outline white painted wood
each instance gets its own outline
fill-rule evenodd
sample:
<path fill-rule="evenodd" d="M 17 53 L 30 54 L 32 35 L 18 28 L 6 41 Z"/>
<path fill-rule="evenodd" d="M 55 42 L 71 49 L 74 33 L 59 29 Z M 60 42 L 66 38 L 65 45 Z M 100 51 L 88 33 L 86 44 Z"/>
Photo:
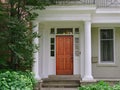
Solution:
<path fill-rule="evenodd" d="M 39 75 L 39 51 L 36 50 L 34 54 L 34 58 L 33 67 L 33 71 L 35 75 L 35 78 L 38 80 L 42 79 L 41 78 Z M 37 26 L 33 29 L 33 32 L 39 33 L 39 23 L 37 22 L 38 23 L 33 22 L 35 23 L 33 24 Z M 36 37 L 33 42 L 34 43 L 37 45 L 39 45 L 39 39 L 40 38 Z"/>
<path fill-rule="evenodd" d="M 92 70 L 91 57 L 91 22 L 90 21 L 86 21 L 85 24 L 85 73 L 83 78 L 81 79 L 84 81 L 94 80 L 93 79 L 92 74 Z"/>
<path fill-rule="evenodd" d="M 85 53 L 84 49 L 85 47 L 84 42 L 85 44 L 84 32 L 85 34 L 84 29 L 84 23 L 81 24 L 80 34 L 80 38 L 81 42 L 80 43 L 81 45 L 80 50 L 81 48 L 81 53 L 80 57 L 81 61 L 80 64 L 81 62 L 80 67 L 80 69 L 81 73 L 80 71 L 81 77 L 82 79 L 84 76 L 85 67 L 84 69 L 85 62 L 84 61 L 85 56 L 84 51 Z"/>
<path fill-rule="evenodd" d="M 55 35 L 50 35 L 50 30 L 51 28 L 55 28 L 55 30 L 58 28 L 74 28 L 72 29 L 76 28 L 81 27 L 80 24 L 81 23 L 83 22 L 73 22 L 75 23 L 71 22 L 61 22 L 63 23 L 59 22 L 52 22 L 48 23 L 50 22 L 45 22 L 44 24 L 40 24 L 45 26 L 44 27 L 40 29 L 43 29 L 39 31 L 42 31 L 42 34 L 40 39 L 42 39 L 40 44 L 40 48 L 41 52 L 39 53 L 41 53 L 40 62 L 42 62 L 42 64 L 41 63 L 38 65 L 42 65 L 38 67 L 40 68 L 40 69 L 42 73 L 40 73 L 42 77 L 43 78 L 47 78 L 49 74 L 50 75 L 56 75 L 56 60 L 55 56 L 53 57 L 50 56 L 50 38 L 53 37 L 55 38 L 56 37 L 56 33 Z M 73 59 L 74 63 L 73 61 L 74 65 L 74 69 L 73 72 L 74 70 L 73 74 L 75 74 L 73 75 L 80 74 L 81 69 L 80 66 L 80 57 L 75 57 L 74 55 L 74 61 Z M 80 37 L 80 35 L 77 35 L 77 37 Z M 74 37 L 74 34 L 73 35 Z M 81 42 L 80 43 L 81 45 Z"/>
<path fill-rule="evenodd" d="M 45 26 L 44 25 L 43 32 L 43 48 L 42 46 L 43 50 L 43 57 L 42 62 L 43 60 L 43 68 L 42 66 L 43 70 L 43 78 L 47 78 L 48 76 L 48 74 L 49 70 L 48 72 L 49 68 L 49 46 L 50 48 L 49 43 L 49 32 L 48 34 L 49 29 Z"/>

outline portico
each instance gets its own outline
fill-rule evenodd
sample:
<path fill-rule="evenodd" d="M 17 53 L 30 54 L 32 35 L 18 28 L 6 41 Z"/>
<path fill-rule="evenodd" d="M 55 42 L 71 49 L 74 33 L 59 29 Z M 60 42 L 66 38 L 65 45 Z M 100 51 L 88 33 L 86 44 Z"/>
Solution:
<path fill-rule="evenodd" d="M 40 47 L 38 52 L 34 53 L 35 61 L 34 59 L 33 69 L 35 76 L 38 80 L 49 77 L 49 75 L 69 75 L 77 75 L 81 76 L 83 82 L 84 81 L 93 81 L 96 79 L 116 78 L 120 78 L 119 74 L 120 64 L 119 59 L 120 61 L 119 53 L 120 53 L 118 48 L 120 48 L 119 38 L 120 38 L 120 21 L 119 12 L 117 15 L 117 10 L 112 8 L 111 12 L 109 9 L 103 9 L 105 10 L 98 9 L 94 6 L 78 6 L 74 5 L 76 6 L 50 6 L 48 7 L 44 10 L 40 10 L 39 13 L 39 17 L 33 22 L 36 26 L 33 30 L 40 34 L 41 37 L 34 40 L 34 43 L 39 44 Z"/>
<path fill-rule="evenodd" d="M 58 50 L 57 48 L 57 43 L 62 44 L 63 44 L 61 40 L 65 40 L 63 39 L 66 35 L 66 40 L 63 42 L 73 43 L 72 44 L 73 51 L 72 49 L 71 53 L 72 57 L 72 61 L 71 61 L 73 65 L 72 66 L 72 73 L 69 75 L 78 75 L 82 76 L 82 80 L 84 81 L 89 80 L 94 80 L 92 74 L 91 56 L 91 22 L 89 21 L 75 22 L 74 20 L 74 24 L 72 24 L 73 20 L 72 22 L 69 21 L 63 22 L 59 21 L 61 22 L 49 22 L 44 23 L 44 26 L 49 28 L 46 28 L 42 27 L 46 30 L 42 31 L 38 28 L 40 28 L 40 23 L 36 25 L 39 25 L 35 27 L 35 30 L 37 30 L 37 32 L 42 33 L 42 37 L 38 39 L 35 39 L 36 44 L 39 44 L 42 48 L 46 47 L 45 51 L 44 49 L 40 50 L 34 54 L 35 58 L 34 66 L 33 70 L 37 79 L 39 80 L 39 79 L 47 77 L 50 75 L 60 75 L 57 72 L 57 68 L 64 68 L 66 67 L 66 69 L 71 67 L 71 65 L 68 65 L 68 64 L 69 56 L 65 57 L 68 58 L 68 59 L 62 61 L 62 64 L 61 67 L 59 62 L 57 65 L 57 58 L 58 56 L 56 55 L 57 53 L 58 52 L 62 54 L 62 50 L 63 51 L 64 56 L 65 54 L 64 53 L 68 53 L 67 52 L 66 50 L 70 50 L 68 49 L 61 50 L 64 48 L 60 46 L 58 47 L 61 49 Z M 40 54 L 42 54 L 41 58 L 39 52 L 43 52 L 41 51 L 45 52 Z M 60 36 L 61 39 L 60 39 L 57 41 L 58 36 Z M 69 42 L 69 37 L 71 37 L 72 42 L 71 41 Z M 65 59 L 61 56 L 60 58 L 62 58 L 59 60 Z M 58 29 L 62 31 L 59 33 Z M 68 45 L 65 47 L 67 48 L 70 46 Z M 65 62 L 67 64 L 67 66 L 65 66 Z M 66 74 L 63 73 L 63 75 L 68 75 Z M 48 25 L 47 27 L 48 23 L 49 23 L 50 27 Z M 65 33 L 66 31 L 70 33 Z M 42 59 L 45 58 L 46 58 L 46 60 Z M 50 49 L 53 48 L 55 49 Z M 53 54 L 54 52 L 54 56 Z M 64 69 L 60 69 L 62 70 Z M 62 74 L 60 74 L 61 76 Z M 66 25 L 68 26 L 65 26 Z M 69 52 L 71 51 L 68 51 Z M 63 65 L 64 64 L 64 67 Z"/>

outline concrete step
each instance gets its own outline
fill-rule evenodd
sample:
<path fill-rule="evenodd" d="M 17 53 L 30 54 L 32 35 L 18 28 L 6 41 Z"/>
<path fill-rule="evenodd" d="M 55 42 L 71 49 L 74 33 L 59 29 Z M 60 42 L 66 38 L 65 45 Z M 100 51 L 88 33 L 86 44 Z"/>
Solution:
<path fill-rule="evenodd" d="M 80 75 L 49 75 L 49 77 L 47 78 L 52 79 L 61 80 L 59 79 L 64 80 L 81 80 Z"/>
<path fill-rule="evenodd" d="M 80 81 L 78 80 L 43 80 L 42 88 L 43 87 L 76 87 L 80 85 Z"/>
<path fill-rule="evenodd" d="M 63 88 L 70 87 L 68 88 L 73 87 L 79 87 L 79 84 L 75 84 L 63 83 L 59 84 L 55 83 L 57 84 L 53 83 L 55 84 L 51 83 L 45 83 L 41 86 L 44 87 L 65 87 Z"/>
<path fill-rule="evenodd" d="M 47 78 L 42 79 L 43 83 L 42 81 L 42 87 L 45 87 L 43 88 L 48 87 L 79 87 L 80 85 L 80 76 L 75 75 L 77 76 L 71 75 L 51 75 Z"/>

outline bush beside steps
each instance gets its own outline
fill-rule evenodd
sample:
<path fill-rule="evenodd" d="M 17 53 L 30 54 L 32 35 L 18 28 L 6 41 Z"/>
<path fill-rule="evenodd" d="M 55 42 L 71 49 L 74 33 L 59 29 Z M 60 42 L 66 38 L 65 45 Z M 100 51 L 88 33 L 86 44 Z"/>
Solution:
<path fill-rule="evenodd" d="M 79 89 L 77 90 L 120 90 L 120 81 L 119 83 L 112 86 L 111 86 L 107 83 L 103 81 L 99 81 L 98 83 L 94 84 L 92 84 L 84 86 L 79 87 Z"/>
<path fill-rule="evenodd" d="M 33 73 L 32 73 L 28 71 L 24 72 L 19 71 L 15 72 L 17 71 L 3 71 L 5 72 L 0 72 L 0 90 L 33 90 L 34 88 L 34 86 L 36 82 L 34 78 Z"/>

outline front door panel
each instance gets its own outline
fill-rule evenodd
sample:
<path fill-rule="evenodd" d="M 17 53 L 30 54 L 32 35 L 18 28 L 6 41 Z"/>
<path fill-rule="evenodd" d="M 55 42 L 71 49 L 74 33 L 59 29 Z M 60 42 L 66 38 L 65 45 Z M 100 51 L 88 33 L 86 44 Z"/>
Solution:
<path fill-rule="evenodd" d="M 73 36 L 56 36 L 56 74 L 59 75 L 72 75 L 73 73 Z"/>

